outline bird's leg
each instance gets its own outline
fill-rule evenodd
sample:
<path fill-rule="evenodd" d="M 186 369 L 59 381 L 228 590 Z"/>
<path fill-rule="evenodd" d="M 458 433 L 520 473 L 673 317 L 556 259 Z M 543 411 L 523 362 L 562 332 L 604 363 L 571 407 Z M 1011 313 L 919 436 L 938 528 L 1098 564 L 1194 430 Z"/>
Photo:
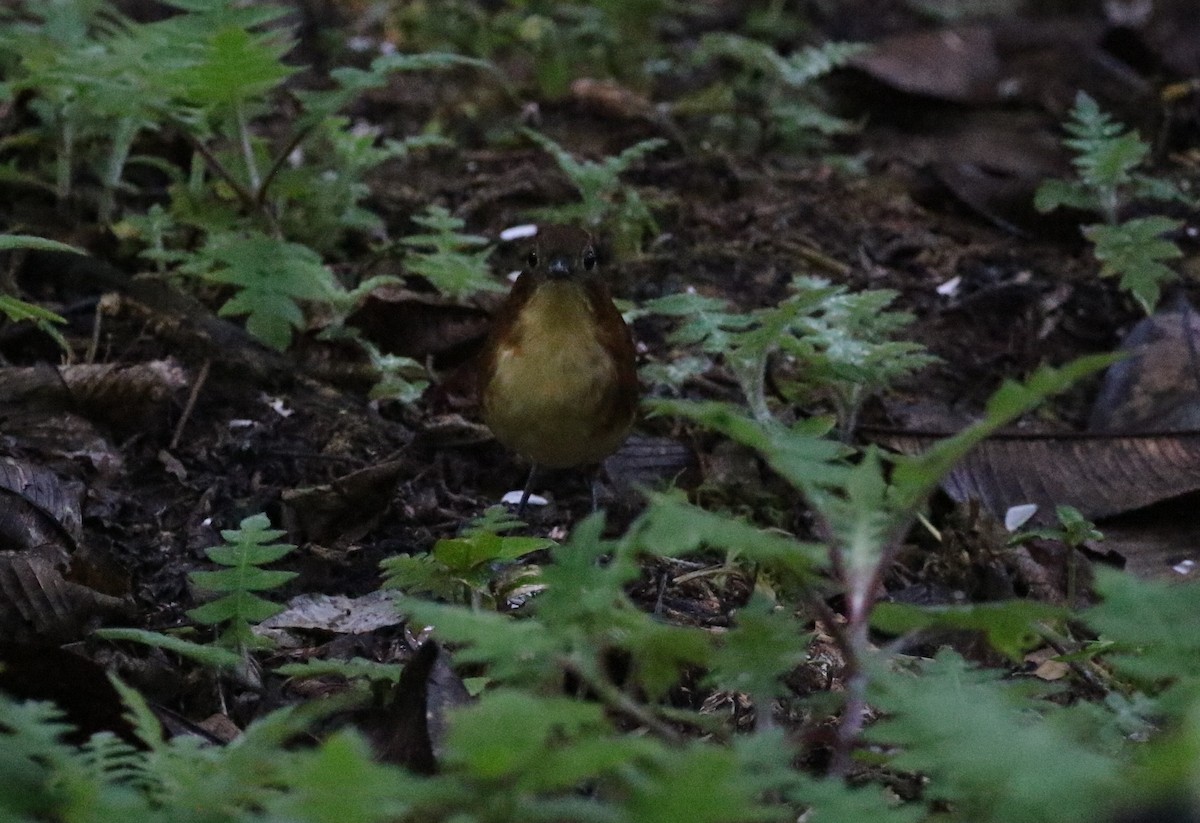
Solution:
<path fill-rule="evenodd" d="M 521 498 L 516 510 L 516 517 L 519 519 L 523 518 L 526 507 L 530 496 L 537 471 L 537 464 L 532 464 Z"/>

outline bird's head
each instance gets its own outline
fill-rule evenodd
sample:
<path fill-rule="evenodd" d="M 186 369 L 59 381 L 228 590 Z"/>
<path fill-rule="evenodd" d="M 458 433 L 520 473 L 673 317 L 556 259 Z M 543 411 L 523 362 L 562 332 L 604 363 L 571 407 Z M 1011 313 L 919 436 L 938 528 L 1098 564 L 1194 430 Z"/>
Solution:
<path fill-rule="evenodd" d="M 540 229 L 526 260 L 526 270 L 541 280 L 578 280 L 586 277 L 597 268 L 598 257 L 591 236 L 587 231 L 573 226 L 551 225 Z"/>

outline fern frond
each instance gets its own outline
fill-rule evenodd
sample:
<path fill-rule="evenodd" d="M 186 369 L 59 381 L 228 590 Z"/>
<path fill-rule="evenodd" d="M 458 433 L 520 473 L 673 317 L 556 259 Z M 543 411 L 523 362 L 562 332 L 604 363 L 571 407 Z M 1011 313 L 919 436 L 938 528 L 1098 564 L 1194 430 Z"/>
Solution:
<path fill-rule="evenodd" d="M 291 544 L 270 542 L 282 537 L 285 532 L 268 528 L 270 524 L 266 515 L 260 514 L 242 520 L 238 529 L 221 531 L 227 545 L 210 548 L 206 553 L 210 560 L 228 568 L 215 571 L 194 571 L 188 576 L 197 587 L 210 591 L 222 593 L 222 597 L 187 612 L 190 618 L 207 625 L 227 624 L 218 641 L 222 646 L 241 652 L 270 643 L 252 633 L 251 626 L 279 613 L 284 608 L 253 593 L 276 588 L 297 576 L 295 572 L 265 570 L 261 566 L 282 558 L 296 548 Z"/>

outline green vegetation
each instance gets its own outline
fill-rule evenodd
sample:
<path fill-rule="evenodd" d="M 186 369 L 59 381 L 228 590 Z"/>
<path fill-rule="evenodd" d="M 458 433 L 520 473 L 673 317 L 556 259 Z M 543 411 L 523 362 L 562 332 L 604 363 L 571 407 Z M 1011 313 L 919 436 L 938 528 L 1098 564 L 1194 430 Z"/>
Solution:
<path fill-rule="evenodd" d="M 1101 266 L 1101 276 L 1120 276 L 1120 286 L 1131 293 L 1147 313 L 1152 313 L 1160 297 L 1162 285 L 1177 280 L 1177 274 L 1165 263 L 1183 256 L 1176 243 L 1163 237 L 1180 229 L 1183 221 L 1157 215 L 1123 218 L 1123 212 L 1135 201 L 1186 201 L 1184 195 L 1169 183 L 1138 171 L 1149 155 L 1150 147 L 1134 132 L 1128 131 L 1104 112 L 1092 98 L 1080 91 L 1066 128 L 1071 137 L 1063 142 L 1076 153 L 1073 162 L 1079 175 L 1075 180 L 1046 180 L 1038 190 L 1035 203 L 1040 211 L 1049 211 L 1063 206 L 1098 212 L 1106 222 L 1084 226 L 1083 233 L 1094 245 L 1094 253 Z"/>
<path fill-rule="evenodd" d="M 737 380 L 755 418 L 761 422 L 773 418 L 767 395 L 768 371 L 775 360 L 772 382 L 787 403 L 809 404 L 822 399 L 832 405 L 841 432 L 850 433 L 859 408 L 866 396 L 887 389 L 895 380 L 933 361 L 918 344 L 890 339 L 913 321 L 911 314 L 886 309 L 896 296 L 891 290 L 876 290 L 854 293 L 819 278 L 795 277 L 791 285 L 792 294 L 775 306 L 744 313 L 730 312 L 722 301 L 692 293 L 672 295 L 646 302 L 644 310 L 681 319 L 667 341 L 675 345 L 694 348 L 705 357 L 690 356 L 671 366 L 657 365 L 651 373 L 676 387 L 711 366 L 711 358 L 721 358 Z"/>
<path fill-rule="evenodd" d="M 345 703 L 317 701 L 264 714 L 226 747 L 165 735 L 143 697 L 120 683 L 138 744 L 100 733 L 81 747 L 66 744 L 63 718 L 54 707 L 0 697 L 0 819 L 22 822 L 383 821 L 639 823 L 781 821 L 1098 821 L 1143 803 L 1196 797 L 1200 747 L 1200 584 L 1163 586 L 1112 573 L 1097 576 L 1098 605 L 1080 611 L 1021 600 L 922 608 L 882 602 L 884 580 L 942 478 L 977 443 L 1113 360 L 1095 356 L 1002 385 L 978 422 L 914 458 L 849 444 L 861 404 L 932 360 L 919 345 L 898 339 L 913 317 L 892 309 L 894 291 L 857 291 L 798 274 L 780 303 L 739 313 L 719 299 L 681 292 L 634 309 L 667 317 L 679 357 L 648 372 L 670 398 L 651 403 L 659 418 L 742 445 L 775 474 L 782 517 L 736 516 L 660 492 L 622 534 L 608 534 L 603 514 L 585 518 L 565 541 L 511 534 L 523 525 L 496 508 L 429 550 L 387 558 L 381 568 L 412 628 L 429 627 L 457 668 L 481 679 L 479 700 L 451 712 L 432 776 L 377 763 L 362 735 L 324 722 Z M 156 23 L 131 23 L 100 2 L 59 0 L 0 13 L 1 100 L 28 99 L 35 123 L 3 145 L 4 179 L 54 194 L 61 208 L 102 220 L 163 277 L 177 279 L 278 350 L 309 329 L 353 339 L 344 319 L 371 289 L 398 277 L 350 278 L 334 266 L 361 253 L 399 257 L 405 270 L 453 301 L 496 288 L 487 244 L 444 204 L 420 203 L 407 215 L 421 230 L 392 242 L 370 204 L 367 171 L 448 140 L 436 115 L 423 133 L 394 140 L 356 126 L 345 112 L 394 73 L 454 69 L 486 77 L 502 96 L 513 91 L 491 61 L 520 55 L 532 61 L 526 81 L 543 95 L 559 95 L 587 71 L 644 83 L 666 49 L 657 34 L 672 5 L 659 0 L 593 2 L 404 3 L 388 11 L 407 53 L 377 57 L 365 68 L 335 68 L 320 90 L 298 88 L 281 8 L 221 0 L 174 0 L 175 15 Z M 716 79 L 674 111 L 705 123 L 698 144 L 822 149 L 853 125 L 829 114 L 812 82 L 857 53 L 845 43 L 799 48 L 785 56 L 765 41 L 728 33 L 704 37 L 694 56 Z M 1098 258 L 1149 311 L 1179 249 L 1162 237 L 1178 225 L 1165 217 L 1122 218 L 1129 201 L 1179 196 L 1140 171 L 1148 148 L 1081 95 L 1069 126 L 1079 179 L 1046 185 L 1037 204 L 1092 209 L 1104 222 L 1087 228 Z M 282 608 L 264 597 L 295 574 L 263 568 L 293 550 L 263 514 L 252 516 L 207 553 L 221 569 L 193 572 L 192 584 L 219 597 L 187 612 L 194 625 L 175 635 L 107 628 L 99 639 L 141 642 L 249 680 L 255 655 L 272 649 L 252 628 Z M 620 178 L 665 142 L 645 139 L 608 158 L 584 159 L 509 116 L 486 133 L 504 140 L 522 134 L 551 156 L 581 198 L 539 212 L 606 232 L 623 252 L 641 249 L 658 230 L 650 198 Z M 683 557 L 731 592 L 718 625 L 677 621 L 633 595 L 648 573 Z M 374 394 L 414 403 L 427 382 L 422 364 L 361 344 L 382 378 Z M 927 629 L 976 631 L 1012 668 L 978 666 L 951 650 L 916 656 Z M 297 663 L 276 670 L 294 678 L 330 674 L 395 683 L 399 670 L 358 660 Z M 1025 675 L 1019 661 L 1050 637 L 1079 688 L 1068 691 Z M 717 367 L 731 375 L 746 404 L 683 400 L 685 382 Z M 6 291 L 0 312 L 54 334 L 60 317 Z M 1076 546 L 1099 535 L 1076 511 L 1060 509 L 1060 528 L 1035 534 Z M 792 678 L 818 650 L 832 657 L 824 687 L 799 686 Z M 184 167 L 149 149 L 150 137 L 185 145 Z M 725 717 L 705 699 L 726 694 L 742 715 Z M 59 246 L 10 234 L 0 249 Z M 772 2 L 757 20 L 779 19 L 784 4 Z M 660 591 L 685 576 L 663 572 Z M 796 408 L 829 414 L 797 420 Z"/>
<path fill-rule="evenodd" d="M 494 61 L 508 60 L 529 65 L 537 95 L 552 99 L 566 94 L 573 79 L 583 76 L 614 76 L 639 87 L 645 83 L 655 60 L 663 56 L 659 27 L 669 4 L 664 0 L 516 0 L 489 6 L 465 0 L 420 0 L 395 6 L 390 12 L 401 35 L 401 47 L 414 51 L 446 50 Z"/>
<path fill-rule="evenodd" d="M 277 23 L 286 10 L 270 4 L 244 8 L 224 0 L 174 4 L 184 12 L 155 23 L 135 24 L 100 4 L 66 2 L 28 14 L 38 22 L 7 22 L 0 35 L 15 59 L 0 95 L 32 94 L 40 124 L 13 143 L 38 149 L 18 154 L 5 165 L 6 177 L 38 186 L 49 169 L 58 199 L 65 204 L 77 197 L 73 181 L 82 169 L 97 169 L 102 186 L 95 213 L 101 222 L 116 221 L 119 235 L 141 243 L 162 274 L 179 273 L 232 293 L 221 308 L 224 315 L 247 317 L 247 330 L 271 346 L 286 349 L 294 331 L 305 327 L 305 305 L 315 305 L 342 317 L 375 282 L 347 292 L 322 259 L 339 252 L 350 233 L 366 237 L 383 229 L 379 217 L 361 206 L 369 191 L 362 176 L 387 160 L 439 142 L 429 136 L 379 142 L 377 134 L 357 132 L 339 110 L 395 72 L 436 70 L 459 66 L 488 69 L 481 61 L 445 54 L 379 56 L 367 70 L 346 68 L 331 71 L 334 88 L 295 93 L 299 109 L 281 136 L 266 137 L 254 126 L 280 108 L 295 69 L 283 60 L 295 43 Z M 136 164 L 166 177 L 170 203 L 121 214 L 116 194 L 130 187 L 127 171 Z M 132 151 L 148 132 L 176 136 L 190 145 L 193 159 L 186 170 Z"/>
<path fill-rule="evenodd" d="M 69 357 L 71 348 L 56 326 L 65 324 L 66 320 L 57 314 L 13 295 L 0 292 L 0 312 L 12 322 L 28 321 L 32 323 L 41 331 L 51 337 Z M 7 251 L 25 249 L 36 249 L 74 253 L 84 253 L 80 250 L 65 244 L 39 237 L 20 235 L 2 234 L 0 238 L 0 251 Z"/>
<path fill-rule="evenodd" d="M 225 626 L 213 644 L 201 644 L 170 635 L 131 629 L 100 629 L 100 636 L 114 640 L 132 640 L 163 648 L 219 668 L 231 668 L 245 665 L 251 650 L 274 647 L 271 642 L 254 634 L 252 626 L 282 611 L 283 607 L 254 593 L 274 589 L 296 577 L 295 572 L 259 568 L 281 559 L 296 548 L 291 544 L 270 542 L 284 536 L 283 531 L 271 529 L 267 516 L 260 514 L 243 519 L 237 530 L 223 530 L 221 535 L 228 545 L 209 548 L 206 553 L 209 559 L 226 568 L 214 571 L 194 571 L 188 577 L 199 588 L 222 596 L 187 612 L 190 618 L 204 626 Z"/>
<path fill-rule="evenodd" d="M 1068 603 L 1072 604 L 1076 603 L 1078 558 L 1077 553 L 1087 542 L 1103 541 L 1103 534 L 1077 509 L 1071 506 L 1061 505 L 1056 507 L 1057 525 L 1052 527 L 1024 530 L 1013 536 L 1009 543 L 1016 545 L 1036 539 L 1054 540 L 1063 544 L 1068 552 L 1067 562 L 1068 578 L 1066 589 Z"/>
<path fill-rule="evenodd" d="M 525 524 L 511 517 L 505 507 L 492 507 L 467 527 L 460 537 L 438 540 L 430 553 L 398 556 L 382 562 L 386 586 L 414 594 L 430 594 L 452 602 L 469 603 L 478 608 L 486 604 L 492 608 L 496 608 L 498 598 L 503 601 L 504 590 L 521 581 L 508 581 L 508 586 L 496 591 L 496 584 L 504 582 L 497 574 L 500 564 L 509 563 L 531 553 L 555 545 L 551 539 L 523 536 L 504 536 L 504 532 L 522 528 Z"/>
<path fill-rule="evenodd" d="M 931 626 L 981 629 L 1000 651 L 1016 659 L 1065 616 L 1063 609 L 1018 603 L 931 609 L 876 607 L 878 577 L 938 476 L 973 442 L 1104 361 L 1092 360 L 999 391 L 985 420 L 918 459 L 894 459 L 890 481 L 881 475 L 881 456 L 868 453 L 858 462 L 822 436 L 744 417 L 729 407 L 673 405 L 674 409 L 758 447 L 779 473 L 807 495 L 833 535 L 828 546 L 807 544 L 660 497 L 621 539 L 605 540 L 601 518 L 588 518 L 540 571 L 541 593 L 517 614 L 406 597 L 404 611 L 459 647 L 454 659 L 486 673 L 488 687 L 479 701 L 454 713 L 438 776 L 419 777 L 373 763 L 356 734 L 342 731 L 315 748 L 286 749 L 283 742 L 311 722 L 313 709 L 288 709 L 263 717 L 229 748 L 200 748 L 182 738 L 165 743 L 137 693 L 126 691 L 145 750 L 101 736 L 81 750 L 60 743 L 53 709 L 1 700 L 0 809 L 12 819 L 109 820 L 117 807 L 132 820 L 176 820 L 205 807 L 213 820 L 456 820 L 674 820 L 701 797 L 705 821 L 786 820 L 808 809 L 828 820 L 920 820 L 934 813 L 943 820 L 1091 821 L 1126 806 L 1188 791 L 1191 755 L 1200 743 L 1192 718 L 1200 694 L 1195 623 L 1200 586 L 1149 584 L 1115 572 L 1099 576 L 1100 604 L 1076 616 L 1101 638 L 1069 659 L 1111 684 L 1107 700 L 1066 704 L 1053 700 L 1054 686 L 973 666 L 949 651 L 925 661 L 868 644 L 865 620 L 893 632 Z M 737 567 L 820 590 L 824 571 L 848 597 L 849 623 L 828 622 L 854 673 L 840 713 L 834 773 L 861 759 L 897 774 L 918 770 L 926 779 L 918 799 L 888 800 L 877 787 L 856 788 L 794 768 L 798 741 L 783 735 L 769 706 L 824 716 L 828 694 L 797 697 L 784 684 L 812 640 L 795 607 L 763 587 L 721 633 L 664 623 L 635 606 L 625 590 L 647 555 L 691 554 L 701 548 L 734 552 Z M 745 692 L 757 711 L 753 731 L 738 734 L 713 715 L 670 707 L 660 700 L 687 671 L 701 672 L 707 688 Z M 496 556 L 496 515 L 446 550 L 446 555 Z M 586 688 L 587 700 L 558 691 L 564 675 Z M 887 716 L 861 729 L 867 702 Z M 639 737 L 621 731 L 629 722 L 648 731 Z"/>
<path fill-rule="evenodd" d="M 854 124 L 832 114 L 814 82 L 865 50 L 862 45 L 851 43 L 828 43 L 799 50 L 788 56 L 781 56 L 770 43 L 735 34 L 721 33 L 706 35 L 693 58 L 699 64 L 720 60 L 731 61 L 741 69 L 732 78 L 720 80 L 680 101 L 676 109 L 682 115 L 699 115 L 707 120 L 707 132 L 715 139 L 745 149 L 779 145 L 788 150 L 814 152 L 828 148 L 829 138 L 854 131 Z"/>
<path fill-rule="evenodd" d="M 423 277 L 440 292 L 455 299 L 477 291 L 505 291 L 505 286 L 491 276 L 486 260 L 490 252 L 485 237 L 463 234 L 464 222 L 454 217 L 444 207 L 430 206 L 423 215 L 414 216 L 413 220 L 427 232 L 406 236 L 401 242 L 404 246 L 414 250 L 405 257 L 407 271 Z"/>
<path fill-rule="evenodd" d="M 649 208 L 634 188 L 622 185 L 619 177 L 641 158 L 667 144 L 663 139 L 645 140 L 627 148 L 617 155 L 598 161 L 578 160 L 548 137 L 528 129 L 524 133 L 552 157 L 582 197 L 582 203 L 550 207 L 534 212 L 533 216 L 555 223 L 578 223 L 590 229 L 610 235 L 618 251 L 630 252 L 640 249 L 645 238 L 658 232 L 657 227 Z"/>

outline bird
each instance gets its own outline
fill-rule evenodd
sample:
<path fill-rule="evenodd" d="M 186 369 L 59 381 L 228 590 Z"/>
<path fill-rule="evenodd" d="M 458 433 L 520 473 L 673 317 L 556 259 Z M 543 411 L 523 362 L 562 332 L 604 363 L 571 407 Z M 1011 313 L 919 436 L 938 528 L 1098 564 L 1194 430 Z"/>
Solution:
<path fill-rule="evenodd" d="M 590 233 L 577 226 L 552 225 L 539 228 L 521 274 L 495 315 L 483 351 L 479 372 L 482 418 L 497 440 L 533 463 L 516 512 L 524 512 L 538 467 L 565 468 L 596 463 L 620 448 L 634 423 L 639 395 L 634 340 L 600 274 L 596 249 Z"/>

